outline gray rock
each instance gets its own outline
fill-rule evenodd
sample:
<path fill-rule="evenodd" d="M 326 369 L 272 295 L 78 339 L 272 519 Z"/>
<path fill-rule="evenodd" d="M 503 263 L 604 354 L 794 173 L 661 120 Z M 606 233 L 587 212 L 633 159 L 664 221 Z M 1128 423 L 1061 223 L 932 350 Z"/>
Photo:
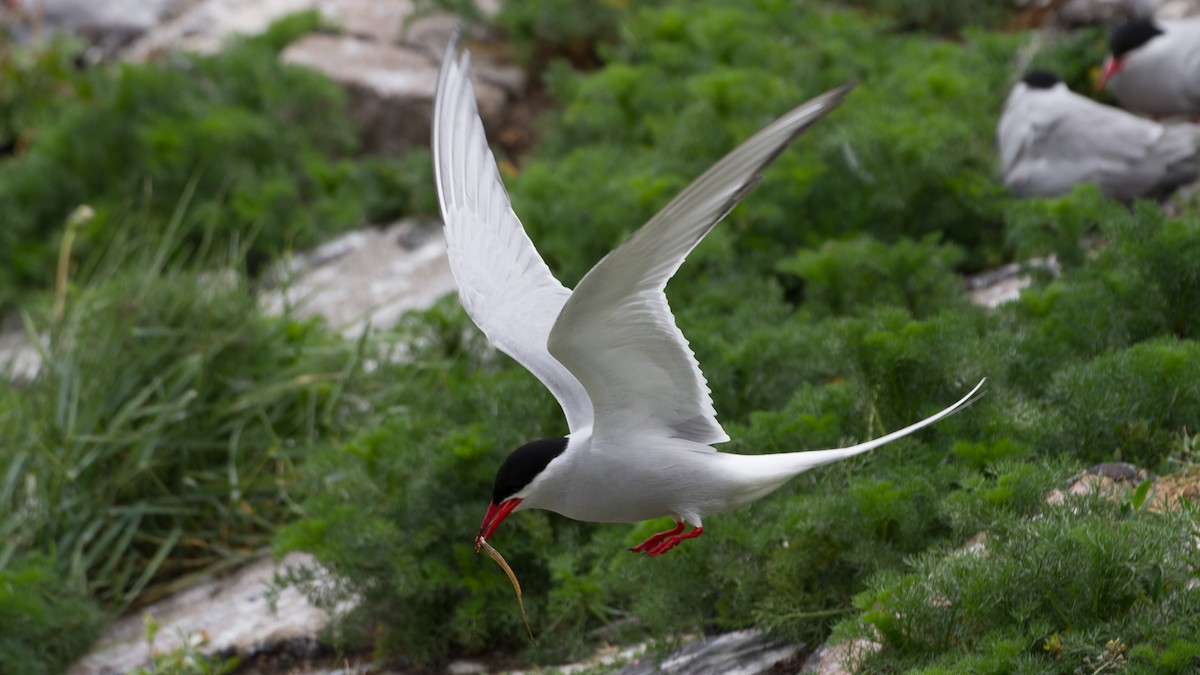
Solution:
<path fill-rule="evenodd" d="M 324 19 L 345 33 L 365 41 L 386 44 L 403 44 L 428 50 L 431 56 L 439 56 L 458 19 L 448 14 L 436 12 L 416 14 L 413 0 L 154 0 L 158 2 L 188 2 L 188 7 L 146 34 L 124 52 L 124 58 L 138 62 L 172 50 L 212 53 L 218 51 L 232 36 L 259 34 L 274 22 L 290 14 L 310 10 L 318 10 Z M 477 4 L 485 15 L 494 13 L 498 6 L 496 0 L 480 0 Z"/>
<path fill-rule="evenodd" d="M 277 597 L 274 610 L 266 597 L 268 585 L 277 571 L 293 566 L 314 564 L 310 556 L 294 552 L 277 563 L 268 558 L 257 560 L 224 577 L 212 578 L 154 603 L 140 612 L 123 617 L 110 627 L 87 654 L 69 668 L 68 675 L 114 675 L 150 664 L 151 651 L 146 639 L 143 616 L 149 613 L 160 626 L 153 647 L 159 653 L 175 651 L 188 640 L 207 654 L 250 656 L 286 643 L 309 644 L 326 624 L 327 616 L 324 611 L 311 605 L 303 593 L 292 587 L 284 589 Z"/>
<path fill-rule="evenodd" d="M 1156 19 L 1175 19 L 1184 18 L 1200 14 L 1200 0 L 1160 0 L 1160 5 L 1155 14 Z"/>
<path fill-rule="evenodd" d="M 1164 4 L 1164 0 L 1015 0 L 1014 4 L 1021 10 L 1062 26 L 1074 26 L 1100 24 L 1112 24 L 1135 17 L 1147 18 L 1154 15 L 1160 6 Z"/>
<path fill-rule="evenodd" d="M 1057 10 L 1060 23 L 1072 25 L 1098 24 L 1096 23 L 1111 24 L 1133 18 L 1147 18 L 1152 16 L 1164 0 L 1068 0 Z"/>
<path fill-rule="evenodd" d="M 1020 291 L 1032 284 L 1032 278 L 1027 274 L 1027 270 L 1042 270 L 1056 277 L 1062 272 L 1054 255 L 1049 257 L 1033 259 L 1023 264 L 1013 263 L 995 269 L 982 272 L 967 278 L 964 282 L 973 303 L 992 308 L 1019 298 Z"/>
<path fill-rule="evenodd" d="M 804 644 L 781 645 L 767 640 L 760 631 L 752 629 L 699 639 L 684 646 L 660 663 L 648 658 L 640 659 L 619 671 L 620 675 L 651 675 L 659 673 L 668 673 L 674 675 L 755 675 L 776 672 L 782 667 L 786 673 L 789 663 L 802 657 L 807 651 Z"/>
<path fill-rule="evenodd" d="M 215 53 L 231 38 L 237 35 L 252 35 L 261 33 L 275 21 L 293 13 L 318 8 L 325 3 L 317 0 L 198 0 L 184 11 L 143 35 L 123 52 L 122 58 L 133 61 L 143 61 L 171 51 L 188 51 L 202 53 Z"/>
<path fill-rule="evenodd" d="M 41 369 L 41 355 L 36 347 L 30 343 L 27 333 L 18 317 L 14 314 L 0 321 L 0 375 L 14 382 L 33 380 Z"/>
<path fill-rule="evenodd" d="M 860 639 L 833 645 L 827 644 L 818 649 L 807 659 L 802 668 L 801 673 L 810 673 L 816 675 L 851 675 L 853 665 L 865 655 L 881 649 L 881 645 L 875 642 Z"/>
<path fill-rule="evenodd" d="M 446 247 L 440 226 L 420 224 L 412 220 L 405 220 L 386 228 L 361 230 L 349 233 L 293 261 L 287 270 L 275 273 L 287 281 L 277 281 L 277 287 L 263 294 L 262 301 L 267 310 L 278 312 L 289 305 L 298 316 L 321 316 L 333 327 L 349 336 L 358 336 L 367 326 L 386 327 L 393 325 L 405 311 L 427 308 L 444 295 L 457 290 L 446 255 Z"/>
<path fill-rule="evenodd" d="M 351 116 L 359 130 L 364 149 L 370 152 L 398 156 L 415 147 L 427 147 L 432 125 L 432 110 L 440 63 L 440 51 L 435 59 L 422 50 L 344 35 L 312 34 L 289 46 L 281 56 L 285 63 L 306 66 L 319 71 L 340 84 L 349 95 Z M 489 67 L 484 61 L 478 68 L 479 73 L 474 79 L 480 114 L 487 128 L 498 129 L 502 127 L 510 92 L 488 80 L 489 70 L 499 70 L 502 76 L 512 78 L 511 69 Z"/>
<path fill-rule="evenodd" d="M 447 13 L 416 13 L 412 0 L 156 0 L 160 2 L 194 2 L 187 10 L 138 39 L 122 55 L 127 59 L 140 62 L 172 51 L 215 52 L 233 36 L 259 34 L 277 19 L 302 10 L 317 10 L 340 34 L 311 34 L 290 45 L 281 56 L 284 62 L 316 69 L 340 84 L 348 93 L 351 114 L 367 152 L 399 155 L 414 147 L 427 147 L 430 132 L 432 105 L 442 53 L 458 20 Z M 500 63 L 487 48 L 474 49 L 474 82 L 485 127 L 496 131 L 502 127 L 509 102 L 524 91 L 525 77 L 521 69 Z M 495 11 L 484 5 L 483 12 Z"/>
<path fill-rule="evenodd" d="M 98 46 L 106 53 L 110 53 L 157 26 L 166 19 L 182 11 L 198 0 L 15 0 L 13 8 L 31 22 L 43 22 L 46 27 L 78 34 Z"/>

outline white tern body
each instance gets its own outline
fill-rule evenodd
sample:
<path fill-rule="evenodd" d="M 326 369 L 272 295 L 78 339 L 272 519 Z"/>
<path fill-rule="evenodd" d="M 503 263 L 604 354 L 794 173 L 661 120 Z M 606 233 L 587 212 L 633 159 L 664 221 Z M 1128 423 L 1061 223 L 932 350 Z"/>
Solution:
<path fill-rule="evenodd" d="M 513 357 L 550 389 L 564 411 L 570 432 L 565 448 L 514 494 L 496 496 L 477 541 L 484 539 L 509 512 L 538 507 L 583 521 L 634 522 L 668 515 L 680 523 L 689 523 L 698 529 L 643 550 L 655 556 L 680 540 L 700 534 L 703 517 L 757 500 L 805 469 L 860 453 L 934 423 L 968 401 L 978 388 L 949 408 L 907 428 L 867 443 L 843 449 L 758 456 L 719 453 L 710 446 L 729 440 L 717 420 L 707 384 L 668 307 L 663 288 L 691 250 L 758 180 L 762 169 L 794 138 L 840 103 L 852 86 L 835 89 L 784 115 L 714 165 L 637 232 L 592 268 L 572 292 L 559 283 L 544 263 L 513 211 L 482 128 L 469 78 L 469 54 L 459 58 L 453 41 L 444 59 L 435 108 L 433 154 L 450 261 L 464 308 L 494 346 Z"/>

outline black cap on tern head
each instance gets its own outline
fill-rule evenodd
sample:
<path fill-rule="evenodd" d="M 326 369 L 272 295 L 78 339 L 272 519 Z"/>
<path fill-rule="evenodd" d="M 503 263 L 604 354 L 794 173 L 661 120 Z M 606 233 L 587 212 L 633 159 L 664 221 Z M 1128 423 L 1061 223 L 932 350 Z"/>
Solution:
<path fill-rule="evenodd" d="M 1035 89 L 1048 89 L 1053 87 L 1061 82 L 1057 75 L 1049 71 L 1043 70 L 1034 70 L 1027 73 L 1021 81 L 1029 87 Z"/>
<path fill-rule="evenodd" d="M 1111 55 L 1115 58 L 1119 58 L 1132 51 L 1144 45 L 1156 36 L 1161 35 L 1164 31 L 1151 20 L 1140 18 L 1128 21 L 1114 28 L 1110 34 L 1109 43 Z"/>
<path fill-rule="evenodd" d="M 550 462 L 565 451 L 567 444 L 567 437 L 536 440 L 526 444 L 511 453 L 501 465 L 497 472 L 493 490 L 492 503 L 498 505 L 510 498 L 530 484 L 536 476 L 542 472 Z"/>

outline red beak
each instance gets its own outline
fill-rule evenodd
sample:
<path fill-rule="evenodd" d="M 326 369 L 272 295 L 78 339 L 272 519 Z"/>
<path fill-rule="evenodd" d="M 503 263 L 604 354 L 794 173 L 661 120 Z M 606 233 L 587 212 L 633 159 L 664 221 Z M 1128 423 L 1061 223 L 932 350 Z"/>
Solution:
<path fill-rule="evenodd" d="M 481 525 L 475 545 L 477 555 L 484 540 L 488 539 L 500 524 L 523 500 L 518 498 L 511 498 L 498 505 L 491 503 Z"/>
<path fill-rule="evenodd" d="M 1115 58 L 1108 56 L 1104 62 L 1101 74 L 1097 81 L 1095 88 L 1098 91 L 1103 89 L 1107 83 L 1124 65 L 1124 58 Z"/>

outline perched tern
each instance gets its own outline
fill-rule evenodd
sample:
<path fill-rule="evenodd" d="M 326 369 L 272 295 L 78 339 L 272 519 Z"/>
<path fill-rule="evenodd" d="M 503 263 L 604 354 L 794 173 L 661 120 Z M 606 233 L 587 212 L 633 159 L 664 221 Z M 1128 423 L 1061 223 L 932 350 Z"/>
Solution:
<path fill-rule="evenodd" d="M 742 144 L 697 179 L 647 223 L 591 269 L 571 292 L 552 275 L 515 215 L 486 140 L 469 77 L 469 53 L 459 56 L 456 37 L 446 50 L 438 85 L 432 133 L 433 160 L 451 268 L 458 284 L 462 306 L 493 345 L 523 365 L 551 391 L 565 414 L 569 436 L 531 441 L 512 452 L 497 470 L 491 502 L 476 539 L 476 551 L 510 514 L 524 509 L 546 509 L 577 520 L 597 522 L 636 522 L 670 515 L 676 527 L 653 536 L 631 550 L 654 557 L 703 532 L 703 517 L 757 501 L 806 469 L 855 455 L 900 438 L 944 418 L 968 402 L 979 386 L 952 406 L 920 422 L 877 439 L 843 449 L 750 456 L 718 452 L 710 446 L 730 440 L 717 420 L 707 383 L 668 306 L 663 288 L 688 254 L 759 180 L 761 172 L 793 139 L 840 104 L 853 85 L 836 88 L 787 113 Z"/>
<path fill-rule="evenodd" d="M 1114 28 L 1110 35 L 1110 49 L 1096 86 L 1101 89 L 1107 86 L 1120 105 L 1127 110 L 1156 117 L 1191 116 L 1200 115 L 1200 16 L 1185 19 L 1156 21 L 1141 18 L 1128 21 Z"/>
<path fill-rule="evenodd" d="M 1138 197 L 1160 197 L 1198 176 L 1197 152 L 1200 141 L 1200 127 L 1188 124 L 1166 125 L 1094 101 L 1070 91 L 1053 73 L 1034 70 L 1012 88 L 998 125 L 998 142 L 1003 164 L 1003 180 L 1014 194 L 1024 197 L 1048 197 L 1066 194 L 1078 183 L 1094 182 L 1109 196 L 1126 202 Z"/>

